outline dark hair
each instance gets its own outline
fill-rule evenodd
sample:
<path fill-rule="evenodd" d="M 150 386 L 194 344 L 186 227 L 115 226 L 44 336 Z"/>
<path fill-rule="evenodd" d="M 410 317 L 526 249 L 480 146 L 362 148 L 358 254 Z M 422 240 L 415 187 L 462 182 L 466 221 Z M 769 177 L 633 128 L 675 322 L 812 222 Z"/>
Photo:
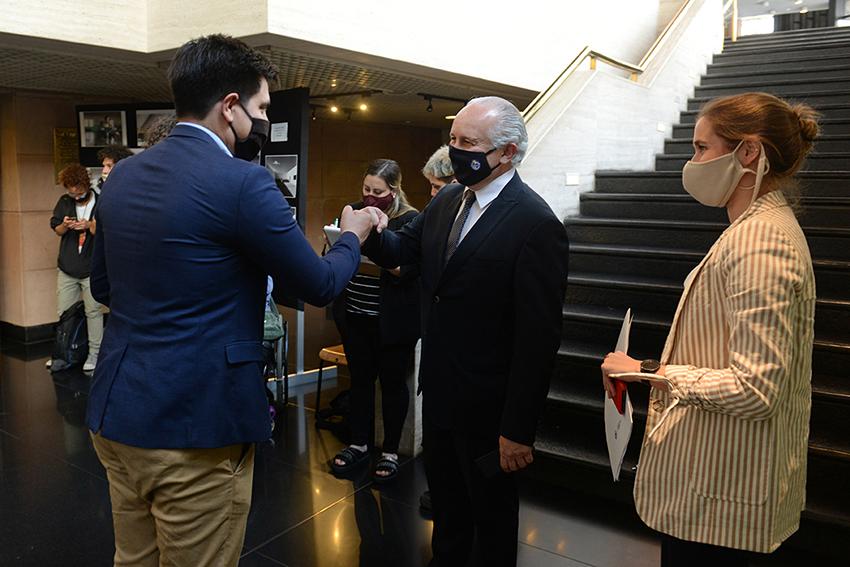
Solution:
<path fill-rule="evenodd" d="M 122 145 L 108 145 L 99 150 L 97 156 L 99 162 L 101 162 L 105 159 L 112 159 L 114 164 L 125 158 L 133 156 L 133 154 L 128 148 Z"/>
<path fill-rule="evenodd" d="M 86 168 L 78 163 L 74 163 L 63 168 L 58 175 L 59 183 L 67 189 L 75 187 L 82 186 L 87 189 L 91 189 L 91 180 Z"/>
<path fill-rule="evenodd" d="M 234 37 L 216 34 L 191 40 L 180 47 L 172 60 L 167 72 L 177 116 L 203 119 L 217 102 L 229 93 L 237 92 L 244 103 L 259 91 L 262 77 L 272 84 L 277 79 L 278 70 L 264 55 Z"/>
<path fill-rule="evenodd" d="M 411 211 L 417 210 L 409 204 L 401 185 L 402 181 L 402 176 L 400 166 L 396 161 L 389 159 L 376 159 L 369 164 L 364 174 L 364 178 L 369 175 L 376 176 L 383 180 L 395 195 L 393 203 L 385 213 L 392 219 Z"/>
<path fill-rule="evenodd" d="M 165 139 L 170 133 L 177 123 L 177 120 L 174 116 L 168 115 L 159 118 L 147 131 L 144 136 L 145 142 L 148 147 L 150 147 Z"/>

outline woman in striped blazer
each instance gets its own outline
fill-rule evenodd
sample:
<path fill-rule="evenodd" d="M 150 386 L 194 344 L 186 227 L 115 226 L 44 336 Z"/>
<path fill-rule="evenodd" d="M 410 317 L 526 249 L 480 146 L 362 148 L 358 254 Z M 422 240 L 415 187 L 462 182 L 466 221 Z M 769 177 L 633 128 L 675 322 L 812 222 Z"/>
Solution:
<path fill-rule="evenodd" d="M 753 552 L 770 553 L 797 529 L 804 504 L 810 409 L 815 283 L 808 245 L 783 189 L 794 188 L 793 177 L 802 165 L 818 132 L 816 114 L 807 106 L 790 104 L 767 93 L 747 93 L 713 100 L 702 109 L 694 131 L 694 156 L 683 170 L 683 187 L 702 204 L 726 208 L 731 223 L 687 279 L 660 361 L 637 361 L 620 352 L 608 354 L 602 365 L 603 383 L 609 395 L 613 394 L 611 378 L 634 381 L 648 378 L 651 388 L 647 422 L 634 491 L 637 511 L 646 524 L 662 533 L 662 566 L 746 565 Z"/>

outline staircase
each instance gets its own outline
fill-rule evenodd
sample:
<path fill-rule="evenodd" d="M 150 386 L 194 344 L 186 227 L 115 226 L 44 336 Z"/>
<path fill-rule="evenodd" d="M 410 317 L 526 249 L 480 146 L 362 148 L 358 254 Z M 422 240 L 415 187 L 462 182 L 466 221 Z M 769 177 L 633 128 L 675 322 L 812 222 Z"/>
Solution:
<path fill-rule="evenodd" d="M 599 365 L 604 355 L 613 349 L 626 308 L 631 306 L 634 316 L 629 353 L 638 358 L 659 357 L 686 277 L 728 224 L 725 209 L 704 208 L 686 194 L 681 184 L 681 169 L 692 154 L 691 139 L 698 109 L 712 97 L 749 91 L 763 91 L 810 104 L 823 113 L 822 134 L 800 177 L 804 210 L 800 219 L 812 251 L 818 292 L 812 386 L 813 390 L 807 504 L 802 528 L 788 546 L 847 550 L 850 545 L 850 426 L 850 28 L 827 28 L 743 38 L 715 58 L 673 130 L 653 172 L 601 171 L 596 174 L 595 191 L 581 195 L 580 215 L 565 220 L 571 242 L 569 283 L 563 313 L 563 339 L 537 446 L 544 468 L 558 480 L 591 491 L 628 499 L 645 425 L 648 389 L 636 387 L 630 392 L 635 406 L 635 427 L 618 486 L 612 484 L 603 430 L 603 395 Z"/>

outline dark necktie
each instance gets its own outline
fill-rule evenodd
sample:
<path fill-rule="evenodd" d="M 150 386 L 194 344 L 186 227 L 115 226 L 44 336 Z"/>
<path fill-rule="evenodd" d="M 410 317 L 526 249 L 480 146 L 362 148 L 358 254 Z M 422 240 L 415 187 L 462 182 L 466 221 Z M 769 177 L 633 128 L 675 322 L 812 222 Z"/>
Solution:
<path fill-rule="evenodd" d="M 452 226 L 448 237 L 445 261 L 447 264 L 455 252 L 459 244 L 464 225 L 469 215 L 472 206 L 475 201 L 475 193 L 466 188 L 460 213 L 455 220 Z"/>

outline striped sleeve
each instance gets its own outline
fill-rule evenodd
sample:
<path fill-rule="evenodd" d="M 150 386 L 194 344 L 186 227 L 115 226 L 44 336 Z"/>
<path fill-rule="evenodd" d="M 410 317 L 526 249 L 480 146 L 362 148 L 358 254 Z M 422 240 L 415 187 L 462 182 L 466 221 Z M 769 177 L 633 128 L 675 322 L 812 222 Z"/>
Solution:
<path fill-rule="evenodd" d="M 722 261 L 726 273 L 725 298 L 730 327 L 729 344 L 729 367 L 718 369 L 679 365 L 667 365 L 666 374 L 671 381 L 673 392 L 682 403 L 695 405 L 707 411 L 719 412 L 745 419 L 760 420 L 769 419 L 775 414 L 794 348 L 795 289 L 799 289 L 804 276 L 798 253 L 780 229 L 770 223 L 754 221 L 742 226 L 728 244 L 727 253 Z M 702 329 L 701 340 L 712 342 L 722 334 L 715 329 L 726 322 L 712 318 L 710 309 L 696 309 L 704 318 L 696 317 L 692 324 Z"/>

